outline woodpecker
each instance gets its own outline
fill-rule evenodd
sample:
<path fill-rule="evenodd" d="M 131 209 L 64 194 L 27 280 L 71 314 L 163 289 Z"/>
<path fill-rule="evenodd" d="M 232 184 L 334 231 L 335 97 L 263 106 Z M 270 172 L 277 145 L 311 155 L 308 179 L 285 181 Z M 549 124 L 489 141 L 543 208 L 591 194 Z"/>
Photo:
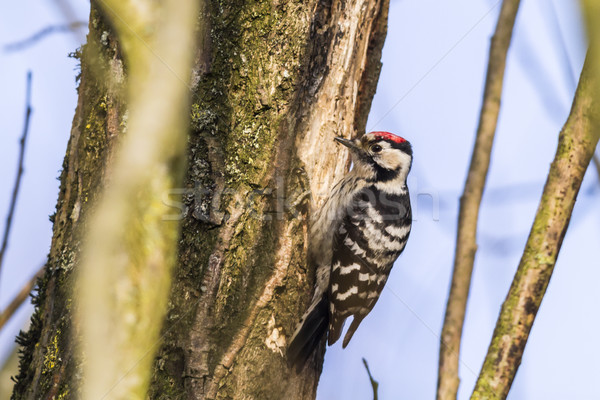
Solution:
<path fill-rule="evenodd" d="M 300 321 L 290 341 L 287 352 L 289 363 L 300 369 L 328 331 L 328 344 L 332 345 L 340 338 L 345 320 L 352 315 L 353 320 L 344 338 L 342 347 L 346 347 L 359 325 L 372 309 L 380 296 L 394 262 L 404 249 L 411 230 L 412 216 L 408 189 L 406 180 L 412 164 L 412 149 L 410 143 L 401 137 L 388 132 L 372 132 L 355 139 L 335 138 L 337 142 L 347 147 L 350 151 L 353 167 L 333 188 L 329 197 L 315 214 L 310 227 L 309 262 L 316 267 L 315 291 L 311 304 Z"/>

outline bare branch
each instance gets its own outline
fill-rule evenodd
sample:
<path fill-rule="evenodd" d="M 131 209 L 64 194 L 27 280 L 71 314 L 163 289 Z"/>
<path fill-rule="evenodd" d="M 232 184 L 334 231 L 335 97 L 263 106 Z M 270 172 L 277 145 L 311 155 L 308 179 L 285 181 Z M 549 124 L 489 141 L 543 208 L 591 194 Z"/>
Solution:
<path fill-rule="evenodd" d="M 458 375 L 460 346 L 466 307 L 477 245 L 476 237 L 478 214 L 489 167 L 492 147 L 498 119 L 507 54 L 520 1 L 516 0 L 504 0 L 502 5 L 495 32 L 491 42 L 488 67 L 480 119 L 468 174 L 460 204 L 456 250 L 453 274 L 441 337 L 437 393 L 437 400 L 456 400 L 459 383 Z"/>
<path fill-rule="evenodd" d="M 548 176 L 542 197 L 521 261 L 506 299 L 502 307 L 488 352 L 471 398 L 476 399 L 506 399 L 522 357 L 529 334 L 552 274 L 583 177 L 592 157 L 600 135 L 597 128 L 598 109 L 596 85 L 596 70 L 591 66 L 593 57 L 588 53 L 570 115 L 560 134 L 557 151 Z"/>
<path fill-rule="evenodd" d="M 55 25 L 47 26 L 29 37 L 12 43 L 5 44 L 3 47 L 3 51 L 7 53 L 19 51 L 34 45 L 46 37 L 56 33 L 63 33 L 76 31 L 82 27 L 86 26 L 85 22 L 78 21 L 67 24 Z"/>
<path fill-rule="evenodd" d="M 366 359 L 362 358 L 363 363 L 365 367 L 370 380 L 371 385 L 372 385 L 374 400 L 378 400 L 378 382 L 373 378 L 371 373 Z"/>
<path fill-rule="evenodd" d="M 79 17 L 72 3 L 72 0 L 52 0 L 52 2 L 55 6 L 57 10 L 63 15 L 65 21 L 78 21 Z M 79 29 L 77 30 L 73 30 L 73 35 L 78 43 L 86 43 L 86 34 L 85 30 Z M 83 25 L 87 24 L 87 22 Z"/>
<path fill-rule="evenodd" d="M 30 70 L 27 75 L 26 92 L 26 105 L 24 125 L 23 133 L 20 139 L 20 149 L 17 172 L 8 213 L 0 251 L 0 276 L 1 274 L 4 254 L 8 245 L 8 241 L 16 206 L 21 180 L 23 173 L 24 156 L 26 145 L 26 141 L 28 134 L 30 117 L 32 112 L 31 101 L 31 90 L 32 74 Z"/>
<path fill-rule="evenodd" d="M 593 161 L 597 171 L 598 177 L 600 180 L 600 159 L 597 154 L 594 154 L 593 159 Z"/>
<path fill-rule="evenodd" d="M 45 265 L 40 268 L 32 278 L 24 285 L 20 291 L 10 303 L 0 314 L 0 331 L 4 326 L 10 319 L 25 301 L 35 286 L 38 278 L 42 276 L 45 268 Z"/>

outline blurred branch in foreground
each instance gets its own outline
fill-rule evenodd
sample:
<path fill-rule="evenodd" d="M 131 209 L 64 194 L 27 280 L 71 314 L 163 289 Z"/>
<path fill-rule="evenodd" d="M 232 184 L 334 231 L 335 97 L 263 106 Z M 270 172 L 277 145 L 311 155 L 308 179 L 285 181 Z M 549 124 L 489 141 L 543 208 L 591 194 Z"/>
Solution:
<path fill-rule="evenodd" d="M 363 363 L 367 372 L 373 391 L 373 400 L 378 400 L 378 382 L 373 378 L 371 373 L 366 359 L 362 358 Z"/>
<path fill-rule="evenodd" d="M 48 36 L 57 33 L 74 32 L 81 28 L 86 26 L 86 23 L 81 21 L 72 22 L 72 23 L 57 25 L 51 25 L 46 27 L 35 33 L 29 37 L 22 40 L 6 44 L 3 47 L 3 51 L 7 53 L 23 50 L 34 45 Z"/>
<path fill-rule="evenodd" d="M 179 221 L 168 217 L 172 211 L 163 200 L 165 194 L 180 188 L 184 173 L 190 93 L 187 79 L 191 74 L 194 51 L 198 1 L 169 0 L 156 4 L 152 2 L 122 2 L 118 0 L 105 0 L 101 4 L 116 30 L 128 64 L 127 98 L 128 104 L 127 134 L 123 135 L 107 180 L 107 185 L 90 219 L 84 242 L 83 258 L 76 295 L 80 303 L 77 316 L 81 324 L 81 352 L 84 365 L 83 398 L 142 399 L 146 397 L 152 373 L 152 366 L 167 305 L 172 270 L 176 257 Z"/>
<path fill-rule="evenodd" d="M 29 129 L 29 124 L 32 111 L 31 102 L 31 92 L 32 74 L 30 70 L 27 75 L 26 92 L 26 103 L 23 134 L 20 139 L 20 150 L 16 177 L 13 189 L 9 210 L 7 215 L 5 228 L 2 240 L 2 244 L 0 250 L 0 277 L 1 275 L 4 255 L 8 245 L 8 241 L 16 206 L 21 180 L 24 170 L 24 156 Z"/>
<path fill-rule="evenodd" d="M 589 51 L 583 69 L 570 114 L 566 123 L 560 133 L 557 151 L 550 169 L 540 204 L 521 260 L 510 289 L 502 307 L 488 352 L 472 395 L 471 399 L 503 399 L 507 396 L 521 361 L 531 328 L 551 277 L 583 178 L 592 157 L 599 138 L 597 123 L 598 101 L 596 88 L 597 80 L 596 60 Z"/>
<path fill-rule="evenodd" d="M 29 295 L 35 286 L 38 278 L 41 277 L 44 271 L 45 265 L 43 265 L 29 281 L 25 283 L 25 284 L 20 291 L 4 310 L 0 314 L 0 331 L 4 326 L 27 299 Z"/>
<path fill-rule="evenodd" d="M 14 382 L 12 378 L 16 373 L 18 369 L 19 353 L 19 348 L 18 344 L 14 343 L 10 349 L 10 351 L 7 356 L 3 361 L 0 367 L 0 398 L 5 399 L 10 399 L 12 392 Z"/>
<path fill-rule="evenodd" d="M 520 0 L 503 0 L 495 32 L 491 40 L 488 67 L 478 129 L 468 174 L 460 204 L 456 249 L 454 268 L 441 337 L 437 391 L 437 400 L 456 400 L 459 384 L 459 360 L 461 339 L 475 256 L 477 248 L 476 239 L 478 215 L 489 167 L 492 148 L 499 114 L 506 60 Z"/>

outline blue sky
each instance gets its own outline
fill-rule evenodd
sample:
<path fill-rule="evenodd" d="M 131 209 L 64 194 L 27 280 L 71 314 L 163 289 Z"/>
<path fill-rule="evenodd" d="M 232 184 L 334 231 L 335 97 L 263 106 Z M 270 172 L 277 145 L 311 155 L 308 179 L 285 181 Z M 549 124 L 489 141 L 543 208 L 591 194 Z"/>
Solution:
<path fill-rule="evenodd" d="M 409 181 L 416 213 L 410 241 L 395 267 L 378 305 L 362 324 L 346 351 L 339 344 L 328 349 L 318 399 L 370 399 L 370 385 L 360 358 L 366 357 L 380 386 L 380 399 L 433 399 L 436 388 L 438 345 L 453 259 L 458 204 L 470 158 L 481 100 L 489 42 L 500 6 L 497 0 L 459 0 L 452 2 L 425 0 L 393 0 L 390 8 L 389 31 L 383 55 L 383 70 L 367 128 L 398 133 L 412 142 L 416 159 Z M 518 16 L 507 67 L 503 101 L 487 187 L 481 207 L 477 256 L 463 339 L 459 399 L 468 399 L 486 352 L 500 306 L 506 294 L 526 240 L 556 146 L 559 131 L 568 114 L 586 47 L 576 3 L 570 0 L 524 0 Z M 9 249 L 0 281 L 0 306 L 4 306 L 44 261 L 50 245 L 51 227 L 47 217 L 54 212 L 60 170 L 76 103 L 75 78 L 77 61 L 66 56 L 78 47 L 80 35 L 54 34 L 18 53 L 0 52 L 0 222 L 4 222 L 17 162 L 18 138 L 22 132 L 26 70 L 33 70 L 33 113 L 26 157 L 26 169 Z M 595 169 L 588 170 L 555 271 L 537 319 L 509 399 L 600 399 L 600 387 L 592 383 L 600 373 L 599 315 L 594 306 L 600 303 L 600 291 L 595 290 L 600 279 L 600 247 L 595 244 L 600 236 L 600 181 Z M 25 0 L 0 5 L 0 45 L 22 39 L 49 25 L 66 22 L 56 3 Z M 0 350 L 5 352 L 31 309 L 23 309 L 0 334 Z M 86 21 L 89 5 L 84 1 L 71 1 L 76 20 Z"/>

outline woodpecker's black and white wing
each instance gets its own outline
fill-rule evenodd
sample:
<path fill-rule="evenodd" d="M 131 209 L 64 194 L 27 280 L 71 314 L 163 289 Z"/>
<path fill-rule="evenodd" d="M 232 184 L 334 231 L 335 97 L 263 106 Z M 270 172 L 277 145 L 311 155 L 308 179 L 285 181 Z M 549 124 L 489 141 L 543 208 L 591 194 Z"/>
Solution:
<path fill-rule="evenodd" d="M 382 291 L 394 262 L 404 248 L 411 229 L 411 212 L 407 189 L 394 194 L 383 192 L 374 185 L 366 187 L 356 194 L 353 202 L 338 228 L 334 237 L 329 293 L 329 331 L 328 342 L 330 346 L 340 338 L 345 320 L 350 316 L 354 317 L 343 342 L 345 348 L 362 321 L 375 305 Z"/>

